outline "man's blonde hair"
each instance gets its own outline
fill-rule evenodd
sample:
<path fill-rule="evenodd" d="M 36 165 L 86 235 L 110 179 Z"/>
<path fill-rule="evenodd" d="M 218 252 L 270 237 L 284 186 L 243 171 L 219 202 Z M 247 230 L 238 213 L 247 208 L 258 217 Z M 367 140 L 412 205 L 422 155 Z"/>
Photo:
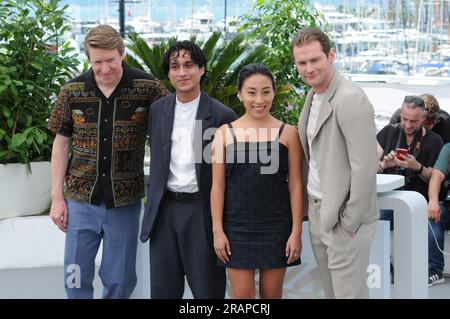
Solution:
<path fill-rule="evenodd" d="M 117 49 L 121 56 L 125 53 L 125 48 L 123 40 L 121 36 L 118 31 L 109 25 L 102 24 L 92 28 L 88 33 L 85 39 L 84 47 L 86 55 L 90 59 L 89 53 L 89 49 L 92 48 L 107 49 L 112 50 Z"/>

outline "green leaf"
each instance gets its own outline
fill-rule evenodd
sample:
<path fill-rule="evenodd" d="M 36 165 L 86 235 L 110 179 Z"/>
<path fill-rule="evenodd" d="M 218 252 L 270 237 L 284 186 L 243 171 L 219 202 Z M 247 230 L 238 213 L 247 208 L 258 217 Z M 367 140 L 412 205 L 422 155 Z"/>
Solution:
<path fill-rule="evenodd" d="M 0 93 L 7 89 L 9 87 L 5 85 L 0 85 Z"/>
<path fill-rule="evenodd" d="M 0 66 L 0 74 L 4 74 L 8 73 L 8 68 L 3 66 Z"/>
<path fill-rule="evenodd" d="M 6 106 L 2 106 L 2 110 L 3 114 L 6 118 L 9 118 L 11 116 L 11 112 L 10 111 Z"/>
<path fill-rule="evenodd" d="M 36 69 L 40 71 L 42 71 L 42 69 L 43 69 L 41 64 L 34 62 L 30 62 L 30 65 L 34 67 Z"/>
<path fill-rule="evenodd" d="M 32 143 L 34 148 L 38 153 L 40 155 L 41 153 L 41 148 L 40 146 L 36 144 L 35 140 L 34 139 Z"/>
<path fill-rule="evenodd" d="M 8 118 L 7 120 L 7 124 L 9 128 L 12 128 L 14 124 L 14 120 L 12 118 Z"/>
<path fill-rule="evenodd" d="M 23 134 L 19 133 L 14 135 L 11 141 L 11 146 L 14 150 L 15 149 L 22 145 L 26 140 L 26 136 Z"/>
<path fill-rule="evenodd" d="M 39 131 L 36 131 L 34 136 L 37 143 L 37 144 L 41 145 L 43 142 L 44 141 L 44 137 L 41 135 Z"/>
<path fill-rule="evenodd" d="M 9 152 L 9 150 L 2 150 L 4 151 L 0 151 L 0 162 L 4 162 L 2 160 Z"/>
<path fill-rule="evenodd" d="M 31 145 L 34 141 L 34 137 L 33 135 L 29 135 L 26 137 L 26 141 L 27 145 Z"/>
<path fill-rule="evenodd" d="M 18 96 L 18 92 L 16 86 L 12 84 L 10 86 L 11 91 L 16 98 Z"/>

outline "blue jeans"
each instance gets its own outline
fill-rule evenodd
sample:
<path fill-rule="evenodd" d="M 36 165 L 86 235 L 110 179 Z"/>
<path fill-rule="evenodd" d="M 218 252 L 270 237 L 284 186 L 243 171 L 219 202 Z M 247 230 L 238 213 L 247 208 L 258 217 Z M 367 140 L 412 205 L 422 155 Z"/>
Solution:
<path fill-rule="evenodd" d="M 440 248 L 444 251 L 444 237 L 446 229 L 450 224 L 450 214 L 448 210 L 440 202 L 441 215 L 439 223 L 435 223 L 434 220 L 429 220 L 428 233 L 428 255 L 429 273 L 432 274 L 437 273 L 442 274 L 445 265 L 444 262 L 444 257 L 442 253 L 438 248 L 436 244 L 436 240 Z M 380 209 L 380 220 L 386 220 L 390 221 L 390 226 L 391 232 L 394 228 L 393 215 L 393 210 Z M 436 234 L 436 239 L 434 239 L 433 232 Z"/>
<path fill-rule="evenodd" d="M 83 299 L 93 298 L 93 282 L 95 270 L 95 258 L 101 242 L 103 242 L 102 258 L 99 273 L 103 286 L 102 298 L 128 298 L 134 290 L 137 281 L 136 274 L 136 259 L 139 224 L 139 215 L 141 207 L 141 200 L 131 204 L 110 209 L 106 208 L 104 204 L 98 206 L 71 200 L 67 200 L 68 218 L 65 245 L 64 268 L 65 288 L 68 298 Z"/>
<path fill-rule="evenodd" d="M 440 204 L 441 214 L 439 223 L 435 223 L 434 220 L 429 220 L 428 244 L 429 254 L 429 270 L 430 274 L 439 273 L 437 274 L 442 274 L 445 265 L 443 253 L 439 249 L 436 244 L 437 240 L 440 249 L 444 251 L 445 232 L 450 224 L 450 214 L 444 205 Z M 436 237 L 436 240 L 435 239 L 433 235 L 433 231 Z"/>

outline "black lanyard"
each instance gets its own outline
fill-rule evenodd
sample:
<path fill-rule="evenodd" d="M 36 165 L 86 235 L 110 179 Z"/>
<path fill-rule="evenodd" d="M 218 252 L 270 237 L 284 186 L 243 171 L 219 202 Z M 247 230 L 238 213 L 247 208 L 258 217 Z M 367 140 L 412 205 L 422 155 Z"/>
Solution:
<path fill-rule="evenodd" d="M 406 141 L 406 136 L 404 131 L 401 125 L 398 126 L 399 132 L 399 134 L 397 134 L 397 140 L 396 145 L 394 150 L 400 147 L 400 145 L 407 145 L 408 153 L 411 154 L 417 159 L 418 155 L 419 155 L 422 144 L 423 137 L 422 126 L 417 130 L 411 143 L 411 144 L 408 145 Z"/>

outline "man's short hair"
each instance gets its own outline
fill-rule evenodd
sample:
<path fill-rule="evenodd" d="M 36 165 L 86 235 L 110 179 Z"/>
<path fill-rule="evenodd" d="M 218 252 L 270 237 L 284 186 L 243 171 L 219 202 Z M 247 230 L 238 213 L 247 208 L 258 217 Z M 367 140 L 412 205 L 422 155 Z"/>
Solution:
<path fill-rule="evenodd" d="M 291 46 L 291 53 L 293 57 L 293 51 L 294 47 L 300 47 L 305 44 L 315 41 L 318 41 L 320 44 L 323 52 L 328 56 L 331 49 L 331 42 L 329 38 L 321 29 L 314 27 L 309 27 L 298 31 L 293 40 Z"/>
<path fill-rule="evenodd" d="M 414 108 L 418 107 L 425 111 L 425 103 L 423 99 L 421 97 L 412 95 L 407 95 L 409 96 L 405 96 L 402 106 L 405 106 L 409 108 Z"/>
<path fill-rule="evenodd" d="M 190 53 L 192 62 L 200 68 L 204 67 L 204 71 L 206 75 L 206 69 L 207 59 L 200 47 L 191 41 L 186 40 L 184 41 L 178 41 L 169 47 L 169 49 L 165 52 L 162 63 L 162 69 L 167 77 L 170 69 L 170 59 L 171 55 L 175 52 L 179 53 L 181 50 L 185 50 L 185 51 Z"/>
<path fill-rule="evenodd" d="M 119 32 L 110 25 L 103 24 L 97 26 L 90 29 L 85 39 L 84 47 L 87 57 L 89 58 L 89 48 L 100 49 L 104 49 L 113 50 L 117 49 L 121 57 L 125 51 L 125 46 L 122 38 Z"/>

